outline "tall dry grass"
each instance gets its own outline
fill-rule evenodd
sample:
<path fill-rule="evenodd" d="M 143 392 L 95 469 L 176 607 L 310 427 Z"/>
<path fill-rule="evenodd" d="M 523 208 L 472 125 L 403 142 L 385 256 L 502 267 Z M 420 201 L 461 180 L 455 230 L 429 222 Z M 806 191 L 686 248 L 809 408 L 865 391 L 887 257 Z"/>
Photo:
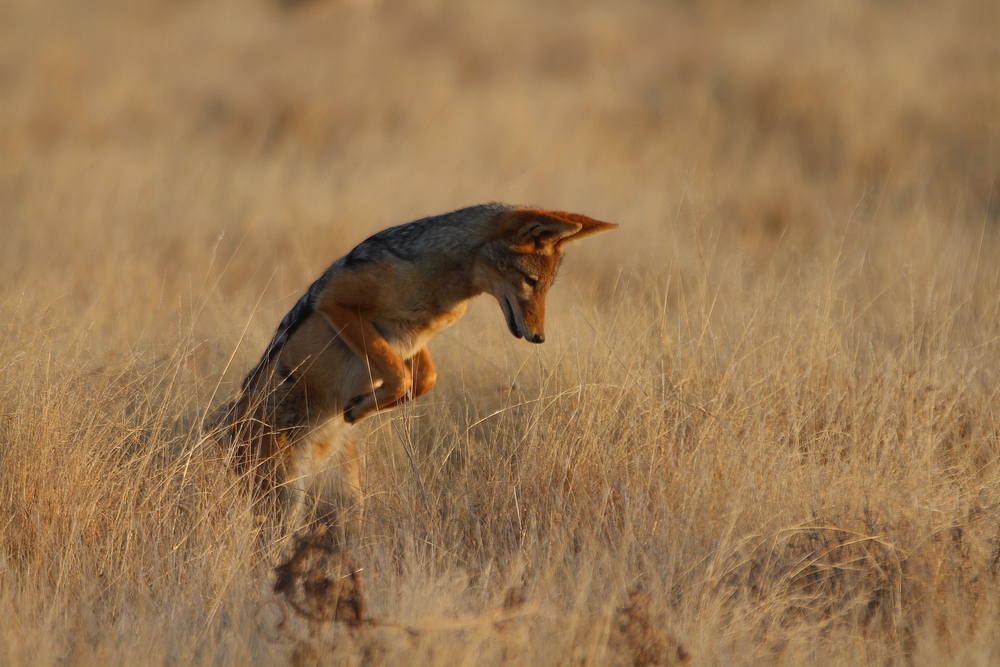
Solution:
<path fill-rule="evenodd" d="M 997 392 L 1000 331 L 1000 7 L 994 2 L 543 2 L 57 2 L 0 4 L 0 664 L 653 664 L 677 658 L 672 636 L 696 664 L 994 664 L 999 658 L 1000 495 Z M 622 223 L 619 231 L 572 248 L 550 298 L 546 345 L 529 346 L 506 335 L 497 306 L 484 300 L 432 343 L 441 381 L 427 398 L 367 422 L 365 545 L 358 551 L 371 625 L 299 624 L 271 591 L 278 535 L 255 520 L 245 494 L 196 427 L 201 414 L 235 388 L 287 308 L 328 263 L 381 227 L 487 199 L 539 204 Z"/>

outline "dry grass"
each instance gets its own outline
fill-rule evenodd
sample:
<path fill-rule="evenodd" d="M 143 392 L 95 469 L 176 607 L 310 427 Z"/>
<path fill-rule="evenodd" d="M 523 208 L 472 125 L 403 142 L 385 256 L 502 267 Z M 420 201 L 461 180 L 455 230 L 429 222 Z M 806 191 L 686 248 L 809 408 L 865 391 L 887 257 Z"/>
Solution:
<path fill-rule="evenodd" d="M 1000 441 L 1000 39 L 1000 6 L 995 1 L 545 2 L 272 2 L 8 0 L 0 4 L 0 659 L 3 665 L 320 664 L 668 664 L 689 655 L 693 664 L 996 664 L 1000 659 Z M 287 605 L 274 592 L 277 534 L 256 521 L 220 453 L 198 438 L 197 419 L 229 392 L 260 353 L 282 314 L 327 264 L 378 228 L 489 199 L 573 210 L 622 224 L 619 231 L 573 248 L 550 298 L 546 345 L 534 347 L 508 336 L 496 305 L 483 300 L 431 345 L 441 377 L 436 390 L 413 406 L 367 423 L 368 519 L 360 563 L 367 613 L 352 624 L 323 617 L 293 631 Z M 323 590 L 331 576 L 314 573 L 310 590 Z"/>

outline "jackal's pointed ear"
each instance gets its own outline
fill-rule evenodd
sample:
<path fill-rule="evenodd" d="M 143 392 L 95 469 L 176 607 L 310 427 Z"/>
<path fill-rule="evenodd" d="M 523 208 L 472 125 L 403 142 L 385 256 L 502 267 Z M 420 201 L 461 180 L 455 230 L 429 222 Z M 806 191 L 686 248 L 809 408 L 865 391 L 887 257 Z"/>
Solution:
<path fill-rule="evenodd" d="M 617 224 L 600 221 L 583 215 L 559 212 L 555 214 L 568 222 L 580 225 L 580 230 L 562 240 L 565 241 L 574 241 L 600 232 L 612 230 L 618 228 Z"/>
<path fill-rule="evenodd" d="M 508 239 L 516 245 L 531 245 L 537 248 L 551 248 L 564 242 L 616 227 L 617 225 L 602 222 L 580 215 L 562 212 L 533 209 L 522 209 L 509 213 L 503 226 Z"/>
<path fill-rule="evenodd" d="M 551 246 L 578 233 L 582 227 L 578 224 L 566 222 L 559 220 L 548 221 L 539 219 L 523 226 L 514 237 L 514 244 L 533 244 L 539 247 Z"/>

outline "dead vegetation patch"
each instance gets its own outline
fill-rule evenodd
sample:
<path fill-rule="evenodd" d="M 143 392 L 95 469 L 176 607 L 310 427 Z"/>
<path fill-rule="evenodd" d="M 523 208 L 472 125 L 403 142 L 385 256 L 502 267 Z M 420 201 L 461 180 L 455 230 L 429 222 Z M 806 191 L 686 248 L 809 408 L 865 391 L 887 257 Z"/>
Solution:
<path fill-rule="evenodd" d="M 651 601 L 650 596 L 639 588 L 635 588 L 628 592 L 626 604 L 618 608 L 613 616 L 608 644 L 613 653 L 612 658 L 614 665 L 630 665 L 636 667 L 685 665 L 691 664 L 691 657 L 674 636 L 655 623 L 650 612 Z"/>
<path fill-rule="evenodd" d="M 276 578 L 274 590 L 295 613 L 312 622 L 341 622 L 357 628 L 365 622 L 366 606 L 360 569 L 349 555 L 336 546 L 333 533 L 325 526 L 321 526 L 298 537 L 291 555 L 287 560 L 275 568 Z"/>
<path fill-rule="evenodd" d="M 274 634 L 275 641 L 288 643 L 292 646 L 290 661 L 297 667 L 330 665 L 360 658 L 363 665 L 396 664 L 392 656 L 402 650 L 412 651 L 420 634 L 417 630 L 379 622 L 368 616 L 361 569 L 349 553 L 340 548 L 334 533 L 324 525 L 306 530 L 296 537 L 288 557 L 275 568 L 275 582 L 273 588 L 282 609 Z"/>

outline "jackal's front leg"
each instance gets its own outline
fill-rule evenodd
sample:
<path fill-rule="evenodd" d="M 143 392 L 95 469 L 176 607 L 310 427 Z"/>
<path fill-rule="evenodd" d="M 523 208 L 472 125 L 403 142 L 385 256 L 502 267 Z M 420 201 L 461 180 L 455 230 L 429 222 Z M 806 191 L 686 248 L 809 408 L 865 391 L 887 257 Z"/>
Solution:
<path fill-rule="evenodd" d="M 405 361 L 404 365 L 411 378 L 411 390 L 386 408 L 397 407 L 430 391 L 436 383 L 437 375 L 430 353 L 426 347 L 422 347 L 411 359 Z"/>
<path fill-rule="evenodd" d="M 334 303 L 321 305 L 320 310 L 328 319 L 342 338 L 367 365 L 373 378 L 382 380 L 382 384 L 375 390 L 353 398 L 344 409 L 344 419 L 349 423 L 355 423 L 377 410 L 392 406 L 408 392 L 412 382 L 410 374 L 403 361 L 398 354 L 366 318 L 351 308 Z"/>
<path fill-rule="evenodd" d="M 414 357 L 403 362 L 403 366 L 405 377 L 404 385 L 410 388 L 401 397 L 387 404 L 381 404 L 365 413 L 359 411 L 371 394 L 360 395 L 352 399 L 345 410 L 345 420 L 352 423 L 361 419 L 376 410 L 382 410 L 393 409 L 430 391 L 436 383 L 437 374 L 428 349 L 425 347 L 420 349 Z"/>

